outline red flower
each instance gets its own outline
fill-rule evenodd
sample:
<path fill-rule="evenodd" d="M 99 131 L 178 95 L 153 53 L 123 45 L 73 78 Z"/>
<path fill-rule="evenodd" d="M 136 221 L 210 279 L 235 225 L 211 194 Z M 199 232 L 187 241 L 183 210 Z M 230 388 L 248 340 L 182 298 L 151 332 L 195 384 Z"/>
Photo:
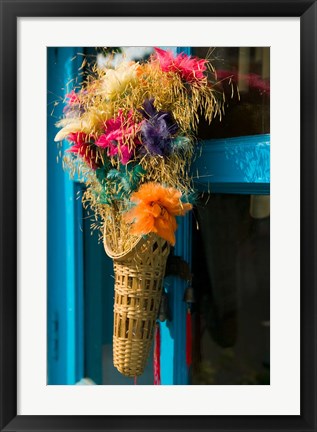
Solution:
<path fill-rule="evenodd" d="M 166 51 L 159 48 L 155 48 L 156 56 L 162 70 L 166 72 L 171 72 L 178 73 L 184 81 L 191 83 L 204 81 L 206 77 L 204 73 L 206 70 L 206 59 L 200 59 L 186 55 L 185 53 L 181 53 L 174 57 L 174 54 L 170 51 Z"/>
<path fill-rule="evenodd" d="M 67 100 L 67 105 L 71 106 L 72 105 L 81 103 L 80 102 L 78 96 L 74 90 L 73 90 L 65 96 Z"/>
<path fill-rule="evenodd" d="M 101 163 L 100 158 L 98 161 L 97 149 L 94 143 L 90 142 L 90 137 L 86 134 L 82 132 L 78 132 L 74 133 L 70 133 L 67 138 L 69 141 L 74 142 L 74 145 L 66 151 L 68 152 L 76 154 L 82 158 L 91 168 L 95 170 L 100 167 Z"/>

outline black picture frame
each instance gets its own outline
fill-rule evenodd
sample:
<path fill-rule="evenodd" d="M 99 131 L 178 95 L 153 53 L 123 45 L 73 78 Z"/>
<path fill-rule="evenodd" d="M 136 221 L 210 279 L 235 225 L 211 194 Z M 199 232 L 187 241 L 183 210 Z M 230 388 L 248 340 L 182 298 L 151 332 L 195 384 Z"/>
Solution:
<path fill-rule="evenodd" d="M 316 181 L 316 118 L 317 39 L 316 35 L 317 7 L 316 1 L 306 0 L 167 0 L 157 0 L 153 1 L 135 0 L 64 1 L 0 0 L 1 10 L 1 123 L 1 167 L 0 171 L 1 187 L 1 216 L 0 227 L 1 303 L 0 320 L 1 324 L 0 427 L 1 431 L 150 431 L 202 430 L 207 431 L 316 431 L 316 347 L 316 227 L 317 186 Z M 301 149 L 300 153 L 301 231 L 300 253 L 301 279 L 300 293 L 301 301 L 301 384 L 300 388 L 301 414 L 292 416 L 81 416 L 17 416 L 17 210 L 17 177 L 17 125 L 16 121 L 17 103 L 17 17 L 59 17 L 92 17 L 96 16 L 127 17 L 154 17 L 158 16 L 181 17 L 275 17 L 300 17 L 301 81 Z"/>

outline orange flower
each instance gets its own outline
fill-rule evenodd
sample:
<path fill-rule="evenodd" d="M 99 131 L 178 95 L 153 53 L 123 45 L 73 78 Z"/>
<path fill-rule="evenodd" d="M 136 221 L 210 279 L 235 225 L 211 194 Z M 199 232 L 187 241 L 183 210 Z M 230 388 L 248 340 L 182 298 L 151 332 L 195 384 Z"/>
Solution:
<path fill-rule="evenodd" d="M 131 199 L 136 205 L 124 215 L 125 222 L 132 223 L 131 233 L 137 235 L 145 235 L 151 232 L 155 233 L 169 242 L 173 245 L 175 244 L 175 233 L 177 226 L 175 215 L 183 215 L 193 207 L 190 203 L 181 203 L 181 192 L 176 189 L 164 187 L 158 183 L 150 182 L 142 185 L 139 190 L 131 195 Z"/>

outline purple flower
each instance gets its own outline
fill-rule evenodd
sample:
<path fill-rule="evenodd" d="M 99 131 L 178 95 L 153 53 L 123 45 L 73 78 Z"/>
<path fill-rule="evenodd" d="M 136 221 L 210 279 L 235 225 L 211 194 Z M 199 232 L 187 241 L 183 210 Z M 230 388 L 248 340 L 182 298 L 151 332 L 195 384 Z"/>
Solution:
<path fill-rule="evenodd" d="M 148 152 L 152 155 L 168 156 L 171 152 L 172 148 L 172 142 L 173 136 L 178 132 L 178 127 L 173 118 L 171 113 L 164 111 L 157 111 L 154 105 L 154 99 L 144 101 L 143 108 L 139 110 L 145 119 L 141 127 L 141 132 L 142 142 Z"/>

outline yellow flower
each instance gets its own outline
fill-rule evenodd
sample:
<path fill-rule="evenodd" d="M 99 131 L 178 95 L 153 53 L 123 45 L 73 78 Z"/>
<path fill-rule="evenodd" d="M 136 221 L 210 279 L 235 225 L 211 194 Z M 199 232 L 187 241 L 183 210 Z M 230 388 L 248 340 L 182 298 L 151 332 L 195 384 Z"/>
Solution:
<path fill-rule="evenodd" d="M 98 106 L 93 106 L 80 117 L 78 118 L 67 118 L 63 119 L 56 124 L 57 127 L 63 127 L 57 134 L 54 139 L 54 141 L 61 141 L 67 137 L 71 133 L 82 132 L 88 135 L 92 135 L 102 131 L 104 124 L 112 115 L 112 107 L 108 104 L 103 105 L 99 104 Z"/>
<path fill-rule="evenodd" d="M 55 142 L 61 141 L 66 138 L 69 134 L 73 132 L 74 133 L 83 131 L 85 128 L 83 123 L 81 119 L 77 119 L 71 118 L 72 119 L 65 118 L 67 119 L 63 119 L 56 124 L 57 127 L 62 127 L 62 128 L 56 135 L 54 139 Z"/>
<path fill-rule="evenodd" d="M 139 63 L 124 62 L 115 69 L 111 69 L 107 70 L 106 74 L 103 79 L 103 90 L 107 99 L 113 100 L 118 94 L 122 94 L 127 88 L 130 85 L 134 86 L 137 81 L 137 70 L 139 66 Z"/>

